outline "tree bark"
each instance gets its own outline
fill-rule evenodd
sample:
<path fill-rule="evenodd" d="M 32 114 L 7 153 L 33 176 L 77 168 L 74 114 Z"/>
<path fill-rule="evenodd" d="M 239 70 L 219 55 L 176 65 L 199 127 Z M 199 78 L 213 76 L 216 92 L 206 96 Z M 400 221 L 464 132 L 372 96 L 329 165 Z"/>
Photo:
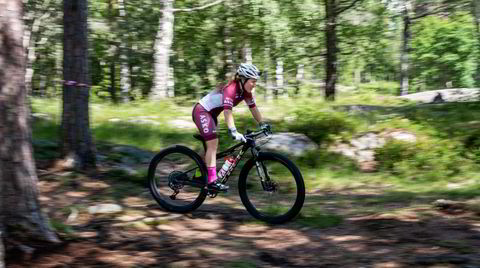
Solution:
<path fill-rule="evenodd" d="M 174 82 L 174 71 L 169 65 L 170 53 L 173 41 L 174 19 L 174 12 L 190 12 L 207 8 L 223 2 L 223 0 L 218 0 L 206 5 L 193 8 L 181 9 L 173 9 L 173 0 L 163 0 L 162 16 L 159 21 L 159 27 L 156 38 L 154 48 L 154 78 L 153 87 L 150 93 L 150 99 L 156 100 L 174 96 L 175 94 L 173 88 Z"/>
<path fill-rule="evenodd" d="M 304 79 L 305 72 L 304 69 L 304 64 L 297 64 L 297 70 L 295 84 L 295 96 L 296 96 L 300 93 L 300 89 L 303 83 Z"/>
<path fill-rule="evenodd" d="M 271 85 L 270 80 L 268 72 L 270 68 L 270 51 L 271 51 L 269 42 L 267 43 L 264 49 L 264 77 L 265 89 L 264 100 L 268 102 L 269 101 L 273 98 L 273 92 L 272 87 L 273 89 L 272 83 Z"/>
<path fill-rule="evenodd" d="M 163 2 L 162 15 L 159 22 L 159 27 L 155 41 L 154 64 L 154 79 L 153 88 L 151 94 L 151 99 L 157 100 L 167 98 L 168 96 L 168 82 L 169 62 L 170 52 L 173 40 L 174 15 L 173 8 L 173 0 L 164 0 Z"/>
<path fill-rule="evenodd" d="M 118 102 L 116 84 L 116 49 L 112 44 L 111 50 L 114 50 L 109 65 L 109 72 L 110 80 L 109 91 L 111 99 L 114 104 L 117 104 Z"/>
<path fill-rule="evenodd" d="M 23 43 L 23 5 L 22 0 L 0 0 L 0 51 L 0 102 L 0 200 L 0 230 L 2 236 L 0 240 L 0 267 L 4 266 L 3 255 L 3 246 L 2 239 L 7 236 L 12 240 L 19 240 L 24 244 L 30 239 L 44 240 L 50 242 L 60 242 L 48 225 L 46 217 L 41 212 L 38 200 L 36 169 L 32 153 L 31 134 L 28 117 L 30 113 L 26 102 L 25 71 L 26 64 Z M 16 228 L 22 228 L 20 237 L 15 236 L 20 232 L 8 232 Z"/>
<path fill-rule="evenodd" d="M 475 78 L 476 76 L 475 82 L 476 80 L 476 86 L 480 86 L 480 2 L 477 0 L 472 0 L 472 10 L 476 32 L 477 44 L 477 68 Z"/>
<path fill-rule="evenodd" d="M 87 32 L 87 0 L 64 0 L 64 54 L 63 75 L 65 83 L 63 87 L 63 109 L 61 129 L 61 152 L 62 156 L 67 162 L 72 164 L 66 166 L 78 169 L 84 169 L 95 167 L 95 150 L 90 131 L 89 124 L 89 96 L 90 82 L 88 77 Z"/>
<path fill-rule="evenodd" d="M 26 50 L 26 54 L 27 58 L 26 67 L 25 83 L 27 94 L 30 94 L 32 90 L 32 81 L 34 73 L 33 64 L 36 58 L 36 38 L 38 34 L 42 22 L 50 16 L 50 12 L 47 11 L 49 6 L 50 0 L 47 0 L 43 2 L 37 2 L 34 9 L 28 14 L 25 17 L 32 20 L 31 26 L 30 28 L 26 27 L 24 30 L 23 45 Z"/>
<path fill-rule="evenodd" d="M 335 101 L 335 90 L 337 78 L 337 44 L 336 21 L 337 17 L 336 8 L 336 0 L 326 0 L 325 4 L 326 14 L 326 27 L 325 31 L 327 52 L 326 53 L 326 69 L 325 92 L 325 99 L 328 101 Z"/>
<path fill-rule="evenodd" d="M 274 92 L 275 93 L 274 97 L 278 99 L 278 95 L 284 95 L 284 86 L 283 67 L 283 62 L 281 58 L 277 58 L 276 61 L 276 88 Z"/>
<path fill-rule="evenodd" d="M 400 65 L 401 70 L 400 75 L 400 89 L 399 96 L 407 95 L 409 90 L 409 58 L 410 46 L 411 32 L 410 28 L 411 24 L 411 21 L 409 9 L 409 3 L 405 2 L 405 5 L 403 11 L 403 21 L 404 27 L 402 37 L 402 47 L 400 59 Z"/>
<path fill-rule="evenodd" d="M 249 43 L 246 43 L 243 48 L 243 62 L 250 64 L 252 64 L 252 50 Z"/>
<path fill-rule="evenodd" d="M 120 38 L 120 45 L 119 49 L 120 55 L 120 80 L 122 101 L 126 103 L 130 101 L 130 93 L 131 87 L 129 62 L 128 53 L 130 48 L 129 41 L 129 34 L 128 25 L 126 21 L 126 12 L 124 4 L 124 0 L 118 0 L 118 6 L 120 18 L 119 17 L 120 33 L 121 37 Z"/>

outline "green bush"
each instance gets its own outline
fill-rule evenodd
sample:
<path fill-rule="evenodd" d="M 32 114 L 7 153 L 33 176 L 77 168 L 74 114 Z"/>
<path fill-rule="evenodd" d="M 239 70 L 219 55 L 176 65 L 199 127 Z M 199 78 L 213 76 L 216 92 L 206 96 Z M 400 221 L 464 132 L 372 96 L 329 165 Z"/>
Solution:
<path fill-rule="evenodd" d="M 413 143 L 391 140 L 385 146 L 376 150 L 375 158 L 378 162 L 380 170 L 386 171 L 396 175 L 418 180 L 431 181 L 443 179 L 447 179 L 452 176 L 461 172 L 464 167 L 468 165 L 467 160 L 461 157 L 461 148 L 452 141 L 438 141 L 434 140 L 422 141 L 417 143 Z"/>
<path fill-rule="evenodd" d="M 295 118 L 294 122 L 289 123 L 287 127 L 289 131 L 304 134 L 318 144 L 326 143 L 332 141 L 334 137 L 343 134 L 351 134 L 355 129 L 354 121 L 345 113 L 341 112 L 321 110 L 312 108 L 303 108 L 300 110 L 295 111 Z"/>
<path fill-rule="evenodd" d="M 471 134 L 465 139 L 464 144 L 465 149 L 464 154 L 464 156 L 478 163 L 480 163 L 480 131 L 475 131 L 475 132 Z"/>

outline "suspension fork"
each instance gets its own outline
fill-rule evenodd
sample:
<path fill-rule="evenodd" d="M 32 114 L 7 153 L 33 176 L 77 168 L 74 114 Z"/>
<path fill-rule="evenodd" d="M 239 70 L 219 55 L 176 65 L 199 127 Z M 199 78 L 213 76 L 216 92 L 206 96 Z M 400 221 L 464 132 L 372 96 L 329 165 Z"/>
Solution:
<path fill-rule="evenodd" d="M 265 165 L 257 160 L 259 155 L 259 150 L 256 148 L 258 147 L 252 147 L 252 153 L 254 157 L 255 161 L 255 164 L 258 176 L 261 178 L 261 182 L 263 187 L 265 188 L 265 182 L 270 180 L 268 175 L 268 171 L 266 169 Z"/>

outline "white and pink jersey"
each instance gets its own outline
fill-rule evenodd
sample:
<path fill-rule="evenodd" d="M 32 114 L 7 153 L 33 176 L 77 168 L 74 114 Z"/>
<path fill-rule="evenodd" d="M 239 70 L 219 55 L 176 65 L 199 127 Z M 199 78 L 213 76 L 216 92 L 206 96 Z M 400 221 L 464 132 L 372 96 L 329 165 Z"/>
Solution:
<path fill-rule="evenodd" d="M 238 105 L 243 99 L 250 108 L 256 107 L 255 102 L 252 94 L 245 91 L 240 88 L 240 84 L 235 81 L 231 81 L 229 84 L 222 89 L 219 90 L 217 89 L 211 92 L 200 100 L 199 103 L 215 118 L 224 110 L 232 110 L 233 107 Z"/>

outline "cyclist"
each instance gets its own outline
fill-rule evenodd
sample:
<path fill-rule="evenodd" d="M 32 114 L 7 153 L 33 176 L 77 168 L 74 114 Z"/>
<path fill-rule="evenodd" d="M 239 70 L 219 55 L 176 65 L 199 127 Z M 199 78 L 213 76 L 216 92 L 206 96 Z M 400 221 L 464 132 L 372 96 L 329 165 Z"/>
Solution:
<path fill-rule="evenodd" d="M 229 187 L 217 181 L 216 164 L 216 155 L 218 144 L 218 140 L 216 130 L 218 116 L 223 111 L 229 134 L 234 140 L 244 142 L 246 141 L 245 137 L 237 131 L 231 109 L 244 99 L 254 118 L 259 124 L 262 129 L 267 129 L 271 126 L 262 121 L 262 116 L 255 103 L 252 92 L 261 73 L 255 65 L 243 63 L 237 68 L 234 79 L 222 88 L 216 89 L 205 96 L 194 106 L 192 114 L 193 119 L 200 133 L 206 142 L 205 162 L 208 170 L 208 186 L 219 191 L 226 191 Z"/>

